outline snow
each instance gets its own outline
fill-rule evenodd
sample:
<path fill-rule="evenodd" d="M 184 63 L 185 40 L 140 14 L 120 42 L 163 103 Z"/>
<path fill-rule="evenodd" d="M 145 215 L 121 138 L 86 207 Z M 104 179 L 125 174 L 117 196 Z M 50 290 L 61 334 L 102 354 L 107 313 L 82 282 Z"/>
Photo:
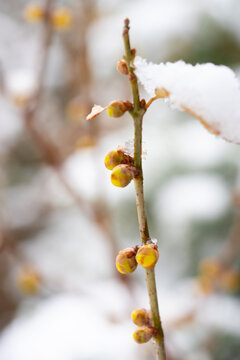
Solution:
<path fill-rule="evenodd" d="M 180 61 L 173 63 L 170 62 L 157 64 L 149 63 L 144 59 L 140 57 L 136 57 L 135 62 L 136 70 L 136 74 L 140 82 L 151 97 L 155 97 L 155 90 L 165 89 L 170 93 L 169 98 L 170 104 L 175 108 L 186 111 L 195 116 L 212 132 L 231 142 L 240 143 L 240 95 L 239 84 L 233 71 L 225 66 L 217 66 L 210 63 L 193 65 Z"/>
<path fill-rule="evenodd" d="M 227 162 L 229 162 L 228 152 L 233 151 L 233 147 L 238 150 L 235 144 L 231 146 L 223 140 L 219 138 L 218 141 L 212 137 L 210 133 L 205 131 L 205 127 L 200 127 L 197 121 L 193 122 L 191 118 L 190 121 L 182 123 L 178 123 L 179 127 L 176 127 L 176 124 L 173 124 L 173 129 L 169 129 L 170 134 L 171 138 L 171 147 L 178 162 L 181 163 L 190 168 L 209 167 L 215 166 L 222 163 L 226 159 Z"/>
<path fill-rule="evenodd" d="M 1 360 L 33 360 L 73 360 L 77 359 L 81 360 L 99 360 L 103 359 L 110 360 L 114 358 L 116 360 L 125 359 L 129 360 L 135 358 L 134 353 L 136 346 L 131 338 L 132 326 L 129 320 L 116 324 L 108 320 L 105 314 L 100 312 L 93 301 L 89 299 L 84 299 L 74 295 L 61 295 L 45 301 L 40 304 L 27 315 L 18 317 L 5 331 L 1 338 L 0 345 L 0 356 Z"/>
<path fill-rule="evenodd" d="M 164 186 L 162 188 L 156 200 L 156 212 L 159 208 L 162 217 L 164 221 L 177 222 L 186 222 L 192 219 L 204 219 L 208 220 L 217 218 L 223 214 L 229 203 L 229 193 L 227 187 L 220 177 L 213 175 L 206 175 L 201 174 L 197 175 L 185 175 L 176 177 L 171 180 Z"/>
<path fill-rule="evenodd" d="M 20 68 L 22 69 L 17 69 L 10 71 L 12 72 L 7 72 L 5 80 L 6 89 L 10 96 L 23 96 L 28 97 L 32 96 L 36 89 L 37 85 L 37 80 L 35 75 L 33 71 L 29 69 L 25 68 Z"/>
<path fill-rule="evenodd" d="M 208 326 L 212 326 L 222 330 L 226 332 L 232 333 L 240 337 L 240 305 L 238 300 L 232 297 L 227 296 L 223 295 L 218 295 L 214 294 L 204 301 L 201 307 L 197 317 L 197 321 L 201 324 L 207 324 Z"/>
<path fill-rule="evenodd" d="M 43 276 L 51 283 L 61 283 L 62 287 L 68 286 L 78 290 L 80 284 L 87 282 L 91 279 L 98 279 L 113 275 L 115 269 L 111 255 L 111 250 L 99 229 L 95 226 L 76 209 L 71 210 L 66 209 L 49 217 L 48 227 L 28 243 L 21 244 L 21 249 L 30 263 L 34 264 Z"/>
<path fill-rule="evenodd" d="M 64 165 L 62 171 L 68 182 L 74 189 L 76 191 L 86 198 L 94 199 L 98 191 L 97 180 L 98 180 L 96 172 L 95 163 L 98 159 L 97 155 L 95 153 L 94 149 L 85 149 L 83 150 L 74 152 L 67 160 Z M 104 166 L 101 167 L 104 168 Z M 88 174 L 88 176 L 85 175 Z"/>
<path fill-rule="evenodd" d="M 112 282 L 101 282 L 96 290 L 92 287 L 92 294 L 81 296 L 74 294 L 60 294 L 31 304 L 27 303 L 21 307 L 20 311 L 12 322 L 3 332 L 0 338 L 0 360 L 52 360 L 106 360 L 135 359 L 142 360 L 147 358 L 143 351 L 152 345 L 142 345 L 140 354 L 138 345 L 133 342 L 132 335 L 135 327 L 130 320 L 130 310 L 126 314 L 121 304 L 128 302 L 130 297 Z M 239 335 L 239 318 L 240 308 L 237 300 L 227 296 L 215 295 L 202 299 L 194 296 L 190 279 L 183 284 L 174 286 L 174 290 L 159 289 L 159 297 L 161 301 L 161 316 L 167 339 L 171 339 L 170 345 L 175 343 L 185 352 L 196 354 L 196 346 L 199 339 L 203 341 L 209 337 L 208 325 L 235 335 Z M 172 326 L 176 320 L 181 318 L 192 312 L 196 317 L 183 327 L 177 328 Z M 138 294 L 137 299 L 141 298 L 141 306 L 143 306 L 142 298 L 143 292 Z"/>

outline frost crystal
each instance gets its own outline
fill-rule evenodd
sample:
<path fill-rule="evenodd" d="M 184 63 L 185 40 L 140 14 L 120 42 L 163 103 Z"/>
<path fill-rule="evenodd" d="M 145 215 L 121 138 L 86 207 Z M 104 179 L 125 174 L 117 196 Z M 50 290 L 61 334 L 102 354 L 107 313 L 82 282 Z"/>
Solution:
<path fill-rule="evenodd" d="M 119 145 L 118 148 L 118 149 L 122 149 L 123 148 L 125 153 L 133 157 L 134 155 L 134 140 L 132 139 L 127 141 L 126 141 L 123 147 Z M 145 148 L 145 141 L 142 141 L 143 148 L 142 151 L 142 160 L 146 160 L 147 152 L 147 150 Z"/>
<path fill-rule="evenodd" d="M 151 242 L 156 245 L 158 240 L 155 238 L 153 238 L 152 237 Z"/>
<path fill-rule="evenodd" d="M 208 130 L 231 142 L 240 143 L 240 91 L 238 81 L 233 71 L 225 66 L 218 66 L 211 63 L 193 65 L 180 61 L 173 63 L 168 62 L 158 64 L 148 63 L 140 57 L 135 58 L 136 75 L 150 96 L 153 97 L 161 93 L 169 94 L 168 98 L 172 106 L 181 110 L 185 110 L 199 119 Z"/>

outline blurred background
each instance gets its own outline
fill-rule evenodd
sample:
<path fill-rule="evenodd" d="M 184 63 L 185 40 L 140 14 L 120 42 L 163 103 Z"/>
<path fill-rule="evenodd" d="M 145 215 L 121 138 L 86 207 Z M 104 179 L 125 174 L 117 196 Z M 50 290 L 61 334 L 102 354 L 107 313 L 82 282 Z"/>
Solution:
<path fill-rule="evenodd" d="M 120 276 L 114 267 L 117 251 L 140 243 L 133 184 L 123 189 L 112 186 L 109 172 L 104 166 L 103 160 L 107 152 L 122 145 L 132 152 L 133 128 L 131 119 L 127 116 L 117 119 L 110 118 L 104 113 L 90 122 L 85 120 L 94 103 L 105 106 L 115 99 L 132 100 L 127 78 L 116 71 L 116 62 L 122 58 L 123 48 L 121 35 L 124 17 L 129 17 L 131 28 L 131 42 L 138 55 L 154 62 L 183 60 L 193 64 L 207 62 L 228 65 L 240 76 L 240 4 L 238 0 L 85 0 L 49 0 L 30 3 L 24 0 L 0 1 L 0 203 L 0 360 L 147 360 L 154 359 L 152 344 L 136 345 L 131 337 L 135 327 L 130 318 L 131 311 L 139 307 L 149 308 L 143 268 L 128 277 Z M 240 360 L 240 182 L 239 165 L 240 147 L 209 134 L 196 119 L 185 113 L 175 111 L 161 100 L 152 105 L 144 119 L 144 170 L 146 203 L 151 236 L 158 240 L 160 256 L 156 269 L 160 311 L 162 318 L 169 360 Z M 146 96 L 141 88 L 142 97 Z"/>

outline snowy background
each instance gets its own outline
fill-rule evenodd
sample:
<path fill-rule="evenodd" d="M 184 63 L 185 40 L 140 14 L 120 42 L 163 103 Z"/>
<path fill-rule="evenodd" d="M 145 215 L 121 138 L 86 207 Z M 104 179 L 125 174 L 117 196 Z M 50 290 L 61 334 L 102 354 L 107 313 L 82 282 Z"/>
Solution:
<path fill-rule="evenodd" d="M 131 119 L 127 115 L 118 119 L 110 118 L 104 113 L 88 123 L 84 120 L 94 103 L 105 106 L 115 99 L 131 100 L 128 79 L 116 72 L 116 63 L 123 55 L 122 31 L 123 19 L 129 16 L 131 28 L 131 42 L 138 55 L 155 63 L 181 60 L 193 64 L 210 62 L 231 67 L 239 80 L 240 58 L 240 4 L 238 0 L 120 0 L 77 0 L 55 1 L 55 7 L 67 7 L 73 14 L 72 26 L 66 31 L 53 31 L 43 82 L 43 89 L 34 120 L 37 131 L 61 154 L 61 165 L 57 166 L 49 160 L 27 126 L 24 102 L 37 87 L 37 76 L 41 62 L 44 27 L 41 23 L 31 24 L 24 20 L 23 13 L 27 4 L 25 0 L 0 1 L 0 203 L 0 360 L 154 360 L 152 344 L 136 345 L 132 337 L 135 327 L 130 318 L 131 311 L 139 307 L 149 308 L 143 269 L 138 269 L 126 279 L 117 273 L 114 262 L 117 252 L 125 247 L 140 244 L 133 184 L 123 189 L 111 186 L 109 171 L 104 167 L 103 160 L 107 152 L 120 146 L 125 146 L 132 152 L 133 127 Z M 240 360 L 240 204 L 239 145 L 228 142 L 208 132 L 196 118 L 187 113 L 171 108 L 165 100 L 158 100 L 152 104 L 144 119 L 144 180 L 147 210 L 151 236 L 158 239 L 160 255 L 156 270 L 159 303 L 169 360 Z M 219 93 L 227 92 L 221 101 L 213 96 L 216 108 L 227 109 L 231 96 L 224 84 Z M 239 137 L 239 125 L 230 129 L 233 138 Z M 218 79 L 218 75 L 209 78 L 209 88 L 214 90 L 213 81 Z M 141 95 L 149 100 L 149 96 L 141 86 Z M 233 118 L 226 114 L 226 123 Z M 221 122 L 225 118 L 221 112 Z"/>

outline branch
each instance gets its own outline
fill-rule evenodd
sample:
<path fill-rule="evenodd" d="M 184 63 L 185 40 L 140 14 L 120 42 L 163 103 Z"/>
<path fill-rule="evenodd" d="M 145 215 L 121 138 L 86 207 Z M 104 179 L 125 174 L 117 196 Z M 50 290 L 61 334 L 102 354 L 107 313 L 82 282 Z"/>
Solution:
<path fill-rule="evenodd" d="M 139 226 L 142 244 L 146 244 L 150 239 L 145 208 L 145 203 L 144 199 L 143 186 L 142 159 L 142 122 L 145 111 L 145 102 L 140 101 L 137 78 L 134 72 L 134 68 L 132 61 L 134 54 L 133 50 L 131 50 L 129 35 L 129 20 L 125 18 L 123 32 L 123 37 L 125 52 L 125 59 L 127 64 L 133 99 L 133 109 L 130 113 L 134 121 L 134 128 L 135 132 L 134 141 L 134 164 L 139 170 L 139 176 L 134 179 L 135 190 L 136 194 L 136 202 Z M 164 335 L 161 323 L 159 312 L 154 268 L 145 269 L 146 273 L 146 279 L 148 291 L 151 310 L 153 326 L 157 329 L 157 334 L 154 339 L 156 347 L 157 360 L 166 360 L 166 357 L 164 343 Z"/>
<path fill-rule="evenodd" d="M 45 15 L 43 25 L 43 30 L 41 48 L 41 57 L 38 71 L 37 89 L 34 97 L 27 105 L 24 111 L 23 115 L 25 126 L 35 144 L 42 154 L 46 163 L 51 166 L 62 185 L 78 206 L 87 217 L 96 223 L 104 235 L 104 238 L 108 241 L 111 246 L 113 260 L 117 251 L 117 242 L 113 234 L 111 229 L 106 227 L 106 221 L 103 220 L 102 208 L 100 208 L 94 203 L 86 200 L 79 195 L 69 183 L 66 179 L 61 169 L 61 166 L 64 160 L 59 150 L 37 127 L 35 123 L 36 115 L 40 105 L 44 82 L 44 78 L 46 71 L 49 53 L 53 35 L 53 28 L 50 20 L 52 10 L 55 0 L 46 0 L 45 7 Z M 131 288 L 126 280 L 116 272 L 117 278 L 126 285 L 127 289 L 131 292 Z M 108 213 L 105 219 L 109 218 Z"/>

